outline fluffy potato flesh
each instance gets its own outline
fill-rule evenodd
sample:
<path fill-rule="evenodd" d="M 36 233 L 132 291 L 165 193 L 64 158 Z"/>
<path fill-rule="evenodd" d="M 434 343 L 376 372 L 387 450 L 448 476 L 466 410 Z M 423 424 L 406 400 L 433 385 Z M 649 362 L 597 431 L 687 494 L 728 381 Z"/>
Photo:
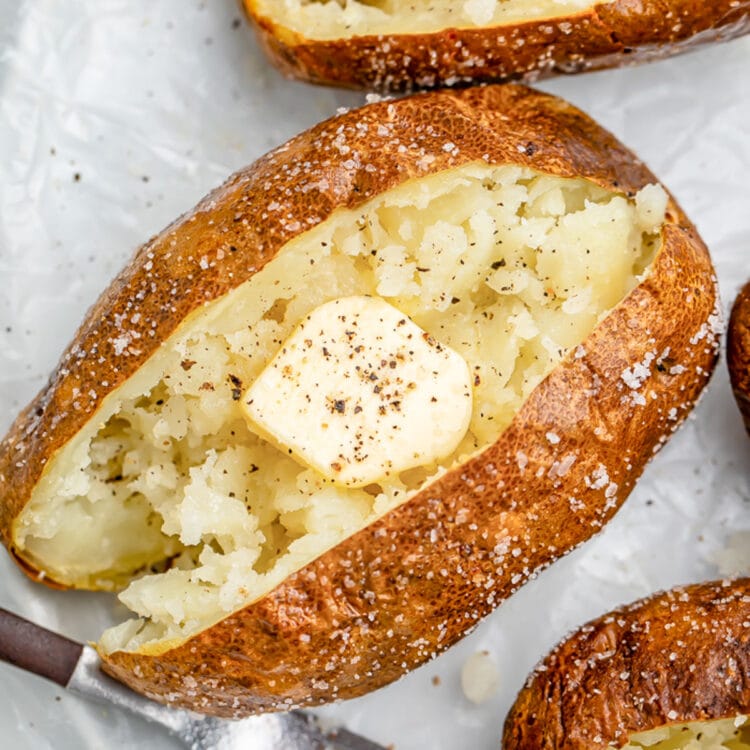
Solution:
<path fill-rule="evenodd" d="M 418 0 L 406 3 L 401 0 L 257 0 L 255 5 L 256 12 L 312 39 L 334 39 L 365 35 L 430 33 L 447 28 L 472 28 L 516 23 L 543 18 L 567 17 L 599 4 L 590 0 Z"/>
<path fill-rule="evenodd" d="M 436 477 L 494 442 L 536 386 L 646 274 L 659 246 L 667 198 L 660 186 L 648 186 L 631 199 L 580 180 L 541 175 L 524 168 L 475 163 L 400 185 L 355 210 L 339 209 L 321 224 L 290 241 L 268 265 L 232 292 L 191 314 L 138 372 L 105 399 L 97 415 L 54 457 L 15 526 L 16 545 L 38 568 L 71 585 L 113 589 L 129 583 L 120 599 L 139 616 L 107 632 L 101 644 L 106 650 L 147 648 L 154 653 L 197 632 L 260 597 L 313 559 L 403 502 Z M 367 295 L 386 300 L 442 345 L 461 355 L 470 370 L 473 391 L 470 424 L 453 454 L 361 488 L 337 486 L 252 430 L 242 412 L 241 394 L 253 383 L 308 314 L 325 303 L 355 295 Z"/>
<path fill-rule="evenodd" d="M 672 725 L 632 735 L 622 750 L 641 750 L 646 747 L 652 750 L 750 750 L 750 726 L 745 715 L 721 720 Z"/>

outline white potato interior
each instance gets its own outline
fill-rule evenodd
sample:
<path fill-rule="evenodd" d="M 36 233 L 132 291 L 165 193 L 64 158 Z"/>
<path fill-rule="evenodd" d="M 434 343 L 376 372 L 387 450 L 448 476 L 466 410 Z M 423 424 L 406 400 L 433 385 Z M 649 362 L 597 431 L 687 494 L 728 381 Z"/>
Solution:
<path fill-rule="evenodd" d="M 747 717 L 738 715 L 738 717 L 711 721 L 672 725 L 633 735 L 622 750 L 640 750 L 645 747 L 654 750 L 750 750 L 750 726 L 746 725 Z"/>
<path fill-rule="evenodd" d="M 51 462 L 16 525 L 16 542 L 38 567 L 71 584 L 114 588 L 134 579 L 120 597 L 139 617 L 105 634 L 104 648 L 136 648 L 142 644 L 187 637 L 265 594 L 296 570 L 399 504 L 441 473 L 495 441 L 536 386 L 644 276 L 658 248 L 667 197 L 659 186 L 647 186 L 632 200 L 584 181 L 540 175 L 524 168 L 476 163 L 400 185 L 355 210 L 338 209 L 327 221 L 289 242 L 269 265 L 231 293 L 192 314 L 129 381 L 107 397 L 98 414 Z M 240 407 L 239 394 L 252 383 L 304 317 L 322 303 L 352 295 L 372 295 L 387 300 L 440 342 L 462 355 L 473 374 L 473 409 L 469 430 L 456 451 L 438 464 L 418 467 L 362 489 L 335 486 L 250 430 Z"/>
<path fill-rule="evenodd" d="M 534 19 L 547 18 L 551 20 L 564 18 L 600 4 L 591 0 L 417 0 L 408 3 L 401 0 L 256 0 L 255 5 L 259 13 L 272 19 L 279 24 L 302 34 L 307 38 L 323 40 L 369 35 L 429 33 L 447 28 L 472 28 L 513 24 Z"/>

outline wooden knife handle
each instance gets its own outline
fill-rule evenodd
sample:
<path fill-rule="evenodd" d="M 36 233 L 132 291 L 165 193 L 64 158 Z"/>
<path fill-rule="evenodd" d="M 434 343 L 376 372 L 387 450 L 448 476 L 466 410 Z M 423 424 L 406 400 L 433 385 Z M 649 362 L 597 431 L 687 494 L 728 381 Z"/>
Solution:
<path fill-rule="evenodd" d="M 27 671 L 37 674 L 65 687 L 73 673 L 83 649 L 83 645 L 39 626 L 12 613 L 0 608 L 0 659 Z"/>

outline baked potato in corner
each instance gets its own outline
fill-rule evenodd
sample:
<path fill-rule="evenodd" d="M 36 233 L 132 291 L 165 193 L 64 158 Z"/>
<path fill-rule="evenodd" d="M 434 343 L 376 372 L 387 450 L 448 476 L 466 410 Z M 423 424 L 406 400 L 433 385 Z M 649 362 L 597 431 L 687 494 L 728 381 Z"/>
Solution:
<path fill-rule="evenodd" d="M 208 713 L 237 716 L 353 697 L 389 683 L 453 644 L 530 577 L 599 531 L 623 502 L 646 464 L 686 416 L 710 376 L 717 354 L 718 313 L 714 274 L 707 250 L 680 209 L 641 162 L 587 116 L 559 99 L 518 86 L 436 93 L 372 105 L 334 118 L 299 136 L 238 174 L 141 249 L 95 304 L 46 388 L 20 416 L 0 446 L 0 530 L 10 551 L 28 574 L 53 585 L 116 590 L 135 617 L 105 633 L 98 646 L 106 671 L 154 699 Z"/>
<path fill-rule="evenodd" d="M 532 81 L 544 75 L 592 70 L 660 58 L 715 40 L 734 38 L 750 31 L 750 2 L 746 0 L 616 0 L 601 2 L 585 0 L 424 0 L 408 3 L 391 0 L 241 0 L 270 59 L 288 76 L 317 83 L 388 90 L 396 90 L 514 79 Z"/>
<path fill-rule="evenodd" d="M 734 394 L 745 423 L 746 427 L 750 433 L 750 282 L 743 287 L 738 295 L 733 306 L 728 329 L 727 344 L 727 362 Z"/>
<path fill-rule="evenodd" d="M 567 638 L 541 663 L 522 690 L 505 723 L 503 746 L 504 750 L 635 750 L 645 747 L 655 750 L 750 749 L 750 726 L 747 721 L 750 708 L 750 578 L 676 588 L 614 611 L 588 624 Z"/>

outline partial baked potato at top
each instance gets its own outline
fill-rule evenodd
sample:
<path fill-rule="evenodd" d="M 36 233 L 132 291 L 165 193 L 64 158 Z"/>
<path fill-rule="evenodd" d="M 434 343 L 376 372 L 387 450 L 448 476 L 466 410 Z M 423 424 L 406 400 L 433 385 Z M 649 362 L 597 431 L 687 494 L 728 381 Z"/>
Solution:
<path fill-rule="evenodd" d="M 746 427 L 750 433 L 750 283 L 746 283 L 735 300 L 730 317 L 727 340 L 727 362 L 734 394 L 745 423 Z"/>
<path fill-rule="evenodd" d="M 469 83 L 518 79 L 532 81 L 542 76 L 598 69 L 665 57 L 711 41 L 739 36 L 750 31 L 750 0 L 615 0 L 600 2 L 589 0 L 418 0 L 409 3 L 398 0 L 241 0 L 270 59 L 287 75 L 311 82 L 383 90 L 403 90 Z"/>
<path fill-rule="evenodd" d="M 242 171 L 141 249 L 93 307 L 49 383 L 0 443 L 0 530 L 11 553 L 30 575 L 55 585 L 118 590 L 136 618 L 105 633 L 98 646 L 107 672 L 156 700 L 233 717 L 353 697 L 388 683 L 447 648 L 538 571 L 599 531 L 627 496 L 647 462 L 683 420 L 710 376 L 717 354 L 718 313 L 714 274 L 706 248 L 681 210 L 638 159 L 584 114 L 556 98 L 515 85 L 426 95 L 368 106 L 320 124 Z"/>
<path fill-rule="evenodd" d="M 611 612 L 580 628 L 551 652 L 528 680 L 505 722 L 503 750 L 639 750 L 646 747 L 652 750 L 748 750 L 750 740 L 750 578 L 680 587 Z"/>

